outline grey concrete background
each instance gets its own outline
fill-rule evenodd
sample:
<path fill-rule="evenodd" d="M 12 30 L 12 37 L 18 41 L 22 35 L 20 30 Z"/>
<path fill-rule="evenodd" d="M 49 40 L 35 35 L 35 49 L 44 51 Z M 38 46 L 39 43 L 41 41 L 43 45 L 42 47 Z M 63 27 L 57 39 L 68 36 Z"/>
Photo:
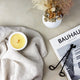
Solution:
<path fill-rule="evenodd" d="M 61 78 L 61 76 L 60 78 L 58 74 L 61 68 L 61 66 L 60 66 L 54 71 L 50 71 L 48 68 L 49 65 L 51 64 L 56 65 L 58 61 L 58 60 L 49 42 L 49 38 L 50 39 L 57 36 L 62 33 L 63 33 L 68 30 L 71 29 L 80 24 L 80 0 L 73 0 L 74 4 L 71 10 L 68 15 L 63 18 L 62 24 L 58 27 L 54 29 L 50 29 L 44 26 L 42 22 L 42 18 L 43 12 L 34 8 L 33 7 L 31 0 L 0 0 L 0 25 L 8 25 L 6 26 L 10 25 L 9 26 L 15 25 L 13 26 L 26 26 L 36 30 L 40 32 L 43 36 L 45 40 L 45 42 L 47 46 L 48 51 L 48 55 L 45 57 L 44 62 L 45 60 L 45 65 L 44 76 L 43 80 L 67 80 L 67 77 Z"/>

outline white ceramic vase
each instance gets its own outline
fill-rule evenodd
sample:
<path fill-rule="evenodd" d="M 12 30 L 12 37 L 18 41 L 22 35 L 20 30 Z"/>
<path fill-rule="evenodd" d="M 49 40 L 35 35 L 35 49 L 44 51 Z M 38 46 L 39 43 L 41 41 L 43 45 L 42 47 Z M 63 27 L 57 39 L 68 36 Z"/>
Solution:
<path fill-rule="evenodd" d="M 43 19 L 46 17 L 42 16 L 42 21 L 45 26 L 49 28 L 55 28 L 59 26 L 61 24 L 62 20 L 63 19 L 57 20 L 55 21 L 57 22 L 51 22 L 47 21 L 47 22 Z"/>

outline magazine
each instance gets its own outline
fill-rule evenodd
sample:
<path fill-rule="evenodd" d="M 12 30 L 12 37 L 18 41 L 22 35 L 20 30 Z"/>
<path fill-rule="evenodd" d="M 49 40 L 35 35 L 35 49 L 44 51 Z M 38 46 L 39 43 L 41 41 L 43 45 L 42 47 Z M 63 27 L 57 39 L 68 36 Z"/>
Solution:
<path fill-rule="evenodd" d="M 69 56 L 65 66 L 64 69 L 65 72 L 68 78 L 68 80 L 80 80 L 80 25 L 76 27 L 58 36 L 49 40 L 52 47 L 55 52 L 55 53 L 59 60 L 63 59 L 62 58 L 70 48 L 71 43 L 72 44 L 76 45 L 76 48 L 72 49 Z M 60 64 L 63 65 L 64 59 L 63 62 Z"/>

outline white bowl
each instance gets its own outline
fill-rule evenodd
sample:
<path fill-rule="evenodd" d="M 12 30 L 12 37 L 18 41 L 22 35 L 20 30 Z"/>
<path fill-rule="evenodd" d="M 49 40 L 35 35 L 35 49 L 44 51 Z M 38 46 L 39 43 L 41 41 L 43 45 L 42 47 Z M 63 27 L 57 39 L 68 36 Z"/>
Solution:
<path fill-rule="evenodd" d="M 20 32 L 15 32 L 11 34 L 9 38 L 9 46 L 14 50 L 20 50 L 24 49 L 27 45 L 28 41 L 27 37 L 24 33 Z M 11 38 L 14 34 L 18 34 L 16 33 L 23 35 L 25 39 L 25 44 L 22 48 L 18 49 L 14 48 L 11 44 L 10 42 Z"/>
<path fill-rule="evenodd" d="M 61 24 L 62 20 L 63 19 L 57 20 L 55 21 L 57 22 L 51 22 L 47 21 L 47 22 L 43 19 L 46 17 L 42 16 L 42 20 L 44 25 L 49 28 L 55 28 L 59 26 Z"/>

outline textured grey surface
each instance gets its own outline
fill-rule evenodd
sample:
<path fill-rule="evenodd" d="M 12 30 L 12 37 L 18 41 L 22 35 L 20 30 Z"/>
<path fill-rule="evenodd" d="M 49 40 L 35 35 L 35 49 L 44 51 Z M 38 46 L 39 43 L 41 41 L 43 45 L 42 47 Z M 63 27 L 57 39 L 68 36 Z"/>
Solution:
<path fill-rule="evenodd" d="M 74 2 L 74 4 L 69 14 L 70 15 L 65 16 L 61 25 L 57 28 L 53 29 L 49 29 L 44 26 L 42 22 L 42 16 L 43 12 L 38 10 L 34 8 L 33 7 L 32 2 L 31 4 L 31 0 L 0 0 L 0 25 L 15 25 L 20 26 L 18 25 L 27 26 L 36 30 L 40 32 L 43 36 L 47 45 L 48 53 L 47 57 L 45 57 L 45 66 L 44 79 L 42 80 L 67 80 L 66 76 L 65 78 L 62 78 L 58 76 L 58 72 L 59 72 L 61 67 L 59 67 L 54 71 L 49 71 L 48 67 L 51 63 L 52 64 L 56 65 L 58 61 L 58 60 L 54 52 L 51 47 L 50 42 L 49 44 L 49 39 L 50 39 L 57 36 L 62 33 L 78 25 L 79 23 L 80 25 L 80 16 L 79 18 L 80 12 L 80 0 L 73 0 Z"/>

